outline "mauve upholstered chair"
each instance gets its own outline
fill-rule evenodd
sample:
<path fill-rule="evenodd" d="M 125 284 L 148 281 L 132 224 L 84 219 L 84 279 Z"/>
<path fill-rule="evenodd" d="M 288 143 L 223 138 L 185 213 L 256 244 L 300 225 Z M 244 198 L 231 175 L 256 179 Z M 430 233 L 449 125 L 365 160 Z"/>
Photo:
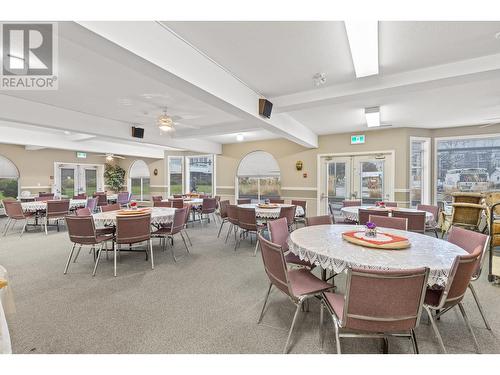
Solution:
<path fill-rule="evenodd" d="M 365 225 L 369 220 L 370 215 L 377 216 L 383 216 L 387 217 L 389 213 L 387 210 L 383 210 L 367 209 L 359 208 L 358 213 L 358 221 L 360 225 Z"/>
<path fill-rule="evenodd" d="M 391 228 L 394 229 L 407 231 L 408 220 L 405 218 L 389 217 L 374 215 L 370 215 L 369 217 L 369 221 L 374 223 L 377 227 Z"/>
<path fill-rule="evenodd" d="M 183 208 L 184 206 L 184 202 L 183 198 L 176 198 L 168 200 L 172 202 L 172 207 L 175 208 Z"/>
<path fill-rule="evenodd" d="M 138 243 L 147 242 L 149 246 L 151 262 L 151 268 L 154 269 L 154 265 L 153 250 L 151 238 L 151 215 L 150 213 L 142 215 L 116 216 L 116 229 L 114 253 L 114 276 L 116 276 L 117 268 L 116 269 L 117 253 L 120 255 L 121 246 L 127 244 L 130 246 Z M 148 260 L 148 253 L 146 248 L 145 252 L 146 256 L 146 260 Z"/>
<path fill-rule="evenodd" d="M 306 220 L 306 226 L 326 225 L 330 225 L 333 224 L 332 216 L 330 215 L 320 215 L 322 216 L 307 217 Z"/>
<path fill-rule="evenodd" d="M 2 203 L 5 210 L 5 213 L 8 218 L 4 228 L 3 236 L 7 235 L 10 225 L 14 226 L 17 221 L 23 220 L 24 224 L 22 228 L 20 234 L 20 238 L 26 229 L 28 223 L 28 219 L 36 214 L 34 213 L 26 213 L 23 211 L 21 202 L 14 200 L 3 199 Z"/>
<path fill-rule="evenodd" d="M 64 220 L 65 216 L 69 214 L 70 200 L 48 200 L 47 203 L 47 208 L 44 221 L 45 227 L 45 233 L 48 234 L 49 220 L 54 220 L 56 223 L 57 230 L 59 233 L 59 220 Z"/>
<path fill-rule="evenodd" d="M 97 198 L 87 198 L 87 201 L 86 206 L 92 213 L 96 211 L 97 203 Z"/>
<path fill-rule="evenodd" d="M 429 272 L 428 267 L 410 270 L 378 270 L 348 269 L 346 283 L 346 294 L 324 292 L 320 309 L 320 342 L 323 347 L 323 311 L 325 305 L 334 323 L 337 355 L 341 353 L 340 337 L 371 337 L 384 339 L 384 352 L 388 351 L 387 335 L 406 336 L 412 341 L 414 353 L 418 353 L 418 347 L 414 330 L 418 326 L 422 310 Z"/>
<path fill-rule="evenodd" d="M 226 233 L 225 243 L 227 243 L 228 238 L 232 231 L 234 231 L 235 243 L 237 240 L 237 236 L 239 228 L 238 223 L 238 206 L 236 205 L 231 205 L 231 204 L 227 206 L 227 208 L 228 220 L 230 224 L 227 234 Z"/>
<path fill-rule="evenodd" d="M 162 201 L 163 197 L 160 195 L 154 195 L 151 197 L 153 202 L 160 201 Z"/>
<path fill-rule="evenodd" d="M 426 216 L 425 212 L 420 212 L 402 211 L 394 210 L 392 213 L 392 217 L 402 218 L 406 218 L 408 221 L 407 226 L 407 230 L 413 232 L 425 234 L 425 229 Z"/>
<path fill-rule="evenodd" d="M 220 214 L 221 222 L 217 237 L 219 238 L 224 224 L 229 221 L 228 217 L 227 208 L 230 203 L 230 201 L 229 200 L 225 200 L 219 202 L 220 207 L 219 214 Z"/>
<path fill-rule="evenodd" d="M 215 213 L 217 206 L 217 202 L 215 198 L 203 198 L 202 204 L 201 207 L 196 211 L 199 215 L 200 221 L 201 223 L 205 218 L 209 224 L 211 216 L 214 220 L 215 223 Z"/>
<path fill-rule="evenodd" d="M 256 219 L 256 214 L 254 208 L 247 208 L 237 207 L 238 223 L 238 227 L 240 228 L 240 232 L 235 245 L 235 251 L 240 244 L 242 237 L 246 235 L 250 235 L 251 245 L 252 243 L 252 234 L 255 234 L 256 238 L 256 243 L 254 251 L 254 255 L 255 257 L 257 252 L 259 243 L 257 240 L 257 236 L 259 229 Z"/>
<path fill-rule="evenodd" d="M 101 213 L 102 212 L 116 211 L 121 209 L 121 205 L 118 203 L 113 203 L 115 204 L 111 204 L 100 206 Z"/>
<path fill-rule="evenodd" d="M 129 205 L 131 194 L 130 196 L 129 192 L 119 192 L 117 195 L 117 204 L 118 204 L 123 207 L 124 206 L 128 206 L 128 203 Z"/>
<path fill-rule="evenodd" d="M 115 230 L 114 226 L 107 226 L 103 228 L 96 228 L 96 232 L 98 235 L 113 234 L 114 234 Z M 81 208 L 76 210 L 76 216 L 92 216 L 92 214 L 91 210 L 87 207 L 85 208 Z M 76 257 L 75 260 L 76 262 Z"/>
<path fill-rule="evenodd" d="M 279 218 L 279 219 L 268 221 L 267 224 L 271 242 L 281 247 L 284 252 L 285 258 L 286 263 L 295 265 L 308 267 L 312 269 L 315 266 L 309 262 L 305 260 L 300 259 L 300 257 L 289 251 L 287 240 L 289 236 L 288 226 L 286 218 Z"/>
<path fill-rule="evenodd" d="M 83 215 L 79 216 L 65 216 L 66 223 L 70 240 L 73 244 L 72 248 L 68 257 L 64 271 L 65 275 L 68 270 L 76 245 L 80 245 L 72 263 L 75 263 L 81 250 L 82 246 L 91 246 L 90 252 L 94 251 L 94 261 L 93 276 L 95 276 L 99 260 L 100 254 L 104 245 L 113 240 L 113 234 L 101 234 L 96 230 L 93 218 L 91 215 Z M 106 246 L 106 254 L 107 252 L 107 244 Z M 97 254 L 96 251 L 96 246 L 97 248 Z"/>
<path fill-rule="evenodd" d="M 473 339 L 476 352 L 480 353 L 480 348 L 462 303 L 463 298 L 480 261 L 483 250 L 481 246 L 477 246 L 472 253 L 456 257 L 449 274 L 446 287 L 439 289 L 435 288 L 427 290 L 424 305 L 433 329 L 442 351 L 446 353 L 444 343 L 437 326 L 436 321 L 445 313 L 458 305 L 460 311 L 467 327 Z M 433 315 L 432 311 L 437 313 Z"/>
<path fill-rule="evenodd" d="M 362 204 L 361 200 L 345 200 L 342 202 L 342 206 L 344 207 L 361 206 Z"/>
<path fill-rule="evenodd" d="M 239 205 L 242 204 L 249 204 L 251 203 L 251 199 L 249 198 L 241 198 L 237 200 L 237 204 Z"/>
<path fill-rule="evenodd" d="M 418 204 L 416 208 L 418 210 L 425 211 L 430 213 L 433 215 L 433 219 L 429 221 L 426 221 L 425 229 L 426 231 L 433 230 L 437 239 L 438 237 L 437 229 L 439 228 L 438 222 L 439 220 L 439 213 L 440 211 L 439 206 Z"/>
<path fill-rule="evenodd" d="M 292 205 L 294 206 L 284 206 L 280 208 L 280 211 L 279 218 L 286 218 L 290 232 L 294 229 L 293 227 L 295 218 L 296 206 Z"/>
<path fill-rule="evenodd" d="M 303 200 L 291 200 L 291 205 L 299 206 L 302 207 L 304 213 L 300 215 L 296 214 L 294 219 L 295 223 L 304 223 L 305 225 L 305 218 L 307 214 L 306 208 L 307 206 L 307 201 Z"/>
<path fill-rule="evenodd" d="M 169 244 L 169 239 L 171 239 L 171 244 L 170 246 L 172 255 L 175 262 L 177 262 L 173 246 L 173 238 L 177 233 L 181 236 L 187 252 L 189 255 L 189 248 L 186 242 L 183 232 L 185 225 L 185 221 L 186 215 L 189 215 L 187 206 L 176 210 L 175 211 L 174 216 L 172 222 L 170 226 L 162 226 L 156 231 L 152 233 L 153 237 L 158 237 L 162 241 L 163 239 L 163 249 Z"/>
<path fill-rule="evenodd" d="M 283 353 L 288 353 L 290 346 L 290 341 L 299 313 L 304 302 L 313 297 L 318 296 L 323 292 L 331 289 L 333 286 L 321 280 L 312 274 L 308 269 L 304 268 L 288 270 L 283 251 L 281 247 L 267 240 L 259 234 L 258 239 L 260 244 L 264 268 L 269 280 L 269 285 L 258 321 L 259 324 L 262 320 L 270 293 L 273 286 L 289 297 L 291 301 L 295 304 L 296 308 Z"/>
<path fill-rule="evenodd" d="M 471 280 L 468 286 L 472 294 L 487 329 L 492 330 L 488 322 L 472 282 L 478 280 L 482 270 L 482 266 L 485 258 L 485 254 L 488 248 L 489 236 L 478 232 L 468 230 L 463 228 L 452 226 L 448 232 L 447 241 L 456 245 L 462 248 L 471 254 L 478 246 L 482 248 L 482 253 L 479 261 L 472 275 Z"/>
<path fill-rule="evenodd" d="M 107 197 L 106 192 L 96 192 L 94 195 L 95 198 L 97 198 L 97 204 L 98 208 L 100 206 L 107 205 Z"/>
<path fill-rule="evenodd" d="M 283 204 L 285 203 L 284 199 L 276 198 L 270 198 L 269 201 L 271 204 Z"/>
<path fill-rule="evenodd" d="M 157 201 L 153 201 L 153 207 L 167 207 L 171 208 L 172 206 L 172 201 L 161 201 L 155 200 Z"/>

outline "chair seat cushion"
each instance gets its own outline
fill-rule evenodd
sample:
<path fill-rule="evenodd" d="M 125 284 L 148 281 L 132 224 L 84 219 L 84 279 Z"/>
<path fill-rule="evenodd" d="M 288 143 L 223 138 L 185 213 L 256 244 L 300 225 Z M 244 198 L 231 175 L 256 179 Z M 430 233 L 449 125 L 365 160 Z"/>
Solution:
<path fill-rule="evenodd" d="M 339 319 L 342 319 L 345 300 L 344 299 L 344 295 L 339 293 L 325 292 L 324 295 L 326 299 L 326 301 Z"/>
<path fill-rule="evenodd" d="M 114 236 L 110 234 L 105 234 L 103 235 L 97 235 L 96 240 L 97 238 L 97 243 L 104 242 L 102 241 L 107 241 L 113 239 Z"/>
<path fill-rule="evenodd" d="M 314 268 L 316 266 L 305 260 L 300 259 L 300 257 L 290 252 L 285 255 L 285 259 L 286 263 L 288 263 L 296 265 L 305 266 L 310 268 Z"/>
<path fill-rule="evenodd" d="M 312 274 L 309 270 L 303 268 L 289 271 L 288 274 L 289 280 L 293 294 L 297 297 L 307 295 L 316 294 L 323 291 L 333 288 L 333 285 L 321 280 Z"/>
<path fill-rule="evenodd" d="M 432 306 L 438 306 L 443 292 L 443 289 L 432 289 L 428 288 L 426 292 L 424 303 L 427 305 Z"/>
<path fill-rule="evenodd" d="M 96 233 L 99 235 L 114 234 L 115 230 L 115 228 L 113 227 L 106 227 L 104 228 L 100 228 L 96 229 Z"/>

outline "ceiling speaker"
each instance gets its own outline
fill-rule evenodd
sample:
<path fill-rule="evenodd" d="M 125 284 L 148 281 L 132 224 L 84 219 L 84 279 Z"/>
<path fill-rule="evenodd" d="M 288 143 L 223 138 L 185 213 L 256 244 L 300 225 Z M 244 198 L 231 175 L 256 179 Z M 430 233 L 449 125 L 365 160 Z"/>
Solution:
<path fill-rule="evenodd" d="M 144 136 L 144 128 L 132 127 L 132 137 L 139 138 L 143 138 Z"/>
<path fill-rule="evenodd" d="M 271 116 L 272 109 L 273 105 L 271 102 L 266 99 L 259 99 L 259 115 L 264 116 L 262 117 L 270 118 Z"/>

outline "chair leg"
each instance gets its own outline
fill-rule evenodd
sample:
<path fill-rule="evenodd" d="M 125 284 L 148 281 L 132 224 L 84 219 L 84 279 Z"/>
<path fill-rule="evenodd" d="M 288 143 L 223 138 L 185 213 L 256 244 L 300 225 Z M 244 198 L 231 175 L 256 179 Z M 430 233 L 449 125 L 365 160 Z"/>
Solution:
<path fill-rule="evenodd" d="M 463 306 L 461 302 L 457 304 L 460 310 L 467 327 L 473 339 L 474 345 L 477 353 L 480 353 L 480 350 L 479 345 L 477 341 L 477 339 L 474 333 L 471 325 L 467 315 Z"/>
<path fill-rule="evenodd" d="M 67 273 L 72 256 L 76 245 L 76 243 L 74 243 L 71 250 L 68 258 L 66 264 L 64 271 L 64 274 L 68 274 Z"/>
<path fill-rule="evenodd" d="M 230 234 L 232 230 L 234 225 L 232 224 L 230 224 L 226 237 L 225 242 L 226 244 L 229 236 L 229 234 Z"/>
<path fill-rule="evenodd" d="M 410 339 L 412 343 L 414 354 L 419 354 L 419 350 L 415 333 L 413 329 L 411 329 L 411 337 Z"/>
<path fill-rule="evenodd" d="M 48 223 L 48 219 L 49 218 L 45 217 L 45 234 L 48 235 L 48 231 L 47 229 Z"/>
<path fill-rule="evenodd" d="M 187 230 L 186 229 L 185 227 L 183 230 L 183 231 L 186 236 L 187 239 L 189 243 L 189 247 L 190 245 L 192 248 L 192 243 L 189 235 Z"/>
<path fill-rule="evenodd" d="M 20 233 L 20 237 L 22 237 L 23 233 L 25 232 L 28 221 L 28 219 L 25 219 L 25 222 Z"/>
<path fill-rule="evenodd" d="M 217 238 L 219 238 L 220 234 L 222 230 L 222 228 L 225 223 L 225 222 L 223 219 L 222 221 L 219 229 Z"/>
<path fill-rule="evenodd" d="M 255 258 L 259 247 L 259 243 L 258 239 L 256 239 L 256 243 L 254 253 L 253 255 Z"/>
<path fill-rule="evenodd" d="M 102 244 L 101 244 L 98 249 L 97 252 L 93 274 L 92 276 L 94 277 L 96 273 L 96 272 L 99 262 L 102 250 Z"/>
<path fill-rule="evenodd" d="M 76 261 L 79 255 L 80 251 L 82 247 L 82 245 L 80 245 L 78 249 L 77 253 L 73 261 L 73 263 L 76 263 Z"/>
<path fill-rule="evenodd" d="M 437 239 L 438 237 L 438 233 L 436 228 L 432 229 L 434 230 L 435 236 Z"/>
<path fill-rule="evenodd" d="M 491 330 L 491 328 L 487 320 L 481 304 L 480 305 L 479 299 L 473 286 L 472 283 L 469 283 L 469 287 L 471 291 L 475 301 L 477 305 L 483 320 L 487 329 L 490 330 Z"/>
<path fill-rule="evenodd" d="M 282 354 L 287 354 L 289 351 L 290 340 L 292 335 L 295 324 L 301 308 L 303 300 L 299 300 L 292 322 L 289 332 L 286 344 L 284 349 L 284 353 Z"/>
<path fill-rule="evenodd" d="M 320 312 L 319 331 L 319 341 L 321 352 L 323 352 L 324 342 L 323 321 L 324 323 L 324 304 L 323 300 L 321 300 L 320 305 Z"/>
<path fill-rule="evenodd" d="M 185 246 L 186 250 L 188 254 L 190 253 L 184 236 L 181 230 L 179 233 L 180 234 Z"/>
<path fill-rule="evenodd" d="M 149 239 L 149 246 L 150 250 L 151 264 L 152 269 L 154 269 L 154 265 L 153 250 L 152 241 L 153 240 Z"/>
<path fill-rule="evenodd" d="M 334 326 L 335 336 L 336 344 L 336 348 L 337 354 L 342 354 L 340 341 L 340 337 L 339 328 L 336 320 L 332 318 Z"/>
<path fill-rule="evenodd" d="M 433 329 L 436 337 L 437 338 L 442 351 L 445 355 L 447 353 L 441 336 L 437 326 L 434 318 L 430 309 L 429 308 L 424 306 L 425 310 L 426 310 Z"/>
<path fill-rule="evenodd" d="M 6 236 L 8 228 L 12 220 L 13 219 L 9 218 L 8 219 L 4 227 L 3 234 L 4 238 Z"/>
<path fill-rule="evenodd" d="M 175 253 L 173 245 L 170 246 L 172 255 L 175 263 L 176 261 L 177 263 L 177 260 L 175 256 Z M 168 238 L 166 239 L 167 241 L 168 243 Z"/>
<path fill-rule="evenodd" d="M 114 277 L 118 276 L 117 275 L 117 253 L 119 250 L 119 244 L 116 244 L 114 247 L 113 251 L 114 261 Z"/>
<path fill-rule="evenodd" d="M 262 320 L 264 313 L 267 302 L 272 288 L 272 283 L 270 283 L 269 286 L 268 290 L 265 297 L 263 306 L 258 320 L 258 324 L 260 324 Z"/>

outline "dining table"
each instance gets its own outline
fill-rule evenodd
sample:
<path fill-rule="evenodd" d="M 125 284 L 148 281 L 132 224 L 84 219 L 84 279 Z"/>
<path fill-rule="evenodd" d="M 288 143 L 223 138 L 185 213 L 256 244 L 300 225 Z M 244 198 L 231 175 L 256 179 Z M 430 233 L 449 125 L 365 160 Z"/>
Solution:
<path fill-rule="evenodd" d="M 7 322 L 8 315 L 9 316 L 15 312 L 15 307 L 11 290 L 9 277 L 6 269 L 0 264 L 0 354 L 12 354 L 11 340 Z"/>
<path fill-rule="evenodd" d="M 365 205 L 361 206 L 353 206 L 343 207 L 340 209 L 341 213 L 344 217 L 346 219 L 353 222 L 359 222 L 359 208 L 366 209 L 377 211 L 388 211 L 390 216 L 392 215 L 392 211 L 396 210 L 400 212 L 425 212 L 426 218 L 426 223 L 430 223 L 436 219 L 432 213 L 425 211 L 415 209 L 411 208 L 395 207 L 387 207 L 383 208 L 374 206 Z"/>
<path fill-rule="evenodd" d="M 239 204 L 238 207 L 243 208 L 254 208 L 256 213 L 256 217 L 260 219 L 277 219 L 280 215 L 281 207 L 291 207 L 294 205 L 288 204 L 272 204 L 271 208 L 265 208 L 261 207 L 257 204 L 249 203 L 251 204 Z M 300 217 L 304 215 L 304 209 L 300 206 L 296 206 L 295 216 Z"/>
<path fill-rule="evenodd" d="M 34 212 L 45 211 L 47 208 L 47 201 L 31 201 L 27 202 L 21 202 L 21 205 L 24 212 Z M 70 209 L 74 209 L 87 206 L 86 205 L 87 201 L 86 199 L 70 199 Z"/>
<path fill-rule="evenodd" d="M 174 215 L 176 209 L 168 207 L 152 207 L 154 208 L 149 208 L 145 211 L 142 212 L 151 214 L 151 224 L 157 226 L 172 223 Z M 93 214 L 95 225 L 99 228 L 107 226 L 116 226 L 117 216 L 120 215 L 120 210 L 114 210 L 116 211 L 111 211 L 96 213 Z"/>
<path fill-rule="evenodd" d="M 388 250 L 363 246 L 346 241 L 343 237 L 343 233 L 354 231 L 364 231 L 365 226 L 332 224 L 304 227 L 293 231 L 288 238 L 288 244 L 290 251 L 302 259 L 335 273 L 340 273 L 349 268 L 358 268 L 370 270 L 405 270 L 426 267 L 430 270 L 428 282 L 429 287 L 444 287 L 447 282 L 454 259 L 458 256 L 468 254 L 465 250 L 454 244 L 431 236 L 413 232 L 384 228 L 377 228 L 380 233 L 386 233 L 406 238 L 411 245 L 407 248 L 396 250 Z"/>

